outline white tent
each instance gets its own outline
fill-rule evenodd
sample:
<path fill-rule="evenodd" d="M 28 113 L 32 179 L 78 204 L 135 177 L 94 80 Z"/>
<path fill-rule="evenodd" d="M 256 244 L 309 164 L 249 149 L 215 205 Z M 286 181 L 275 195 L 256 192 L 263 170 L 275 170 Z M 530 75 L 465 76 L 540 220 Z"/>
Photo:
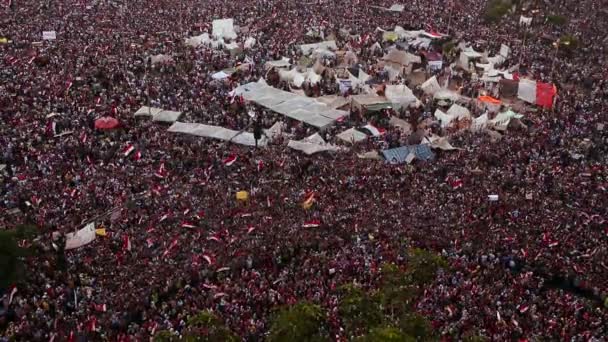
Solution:
<path fill-rule="evenodd" d="M 407 86 L 402 84 L 403 85 L 386 85 L 385 96 L 388 100 L 394 104 L 399 105 L 403 107 L 406 107 L 418 101 L 411 90 Z"/>
<path fill-rule="evenodd" d="M 306 154 L 309 155 L 325 151 L 331 151 L 333 152 L 341 150 L 339 147 L 329 144 L 319 144 L 303 141 L 298 141 L 290 140 L 288 143 L 288 147 L 292 148 L 292 149 L 301 151 Z"/>
<path fill-rule="evenodd" d="M 369 137 L 364 133 L 359 131 L 354 128 L 351 128 L 347 130 L 336 135 L 337 138 L 345 142 L 350 143 L 355 143 L 366 140 Z"/>
<path fill-rule="evenodd" d="M 91 222 L 81 229 L 75 232 L 66 234 L 65 236 L 66 240 L 65 249 L 68 250 L 78 248 L 90 243 L 96 238 L 95 223 Z"/>
<path fill-rule="evenodd" d="M 338 49 L 335 41 L 331 40 L 332 41 L 325 41 L 318 43 L 300 45 L 300 48 L 303 54 L 307 56 L 318 50 L 335 51 Z"/>
<path fill-rule="evenodd" d="M 528 79 L 520 79 L 518 86 L 518 98 L 526 102 L 531 103 L 536 103 L 536 82 Z"/>
<path fill-rule="evenodd" d="M 427 80 L 421 85 L 421 89 L 427 94 L 433 95 L 440 90 L 441 90 L 441 88 L 436 78 L 436 76 L 433 76 Z"/>
<path fill-rule="evenodd" d="M 248 37 L 245 41 L 244 43 L 244 47 L 245 49 L 249 49 L 253 47 L 256 43 L 256 39 L 252 37 Z"/>
<path fill-rule="evenodd" d="M 234 26 L 234 19 L 219 19 L 217 20 L 213 20 L 212 25 L 212 36 L 216 38 L 231 39 L 236 39 L 237 35 Z"/>
<path fill-rule="evenodd" d="M 188 38 L 185 39 L 185 44 L 189 46 L 196 47 L 197 47 L 204 44 L 206 45 L 211 43 L 211 39 L 208 33 L 204 33 L 200 35 Z"/>
<path fill-rule="evenodd" d="M 447 113 L 449 115 L 453 117 L 458 119 L 469 118 L 471 117 L 471 113 L 468 109 L 457 104 L 453 104 L 449 109 Z"/>

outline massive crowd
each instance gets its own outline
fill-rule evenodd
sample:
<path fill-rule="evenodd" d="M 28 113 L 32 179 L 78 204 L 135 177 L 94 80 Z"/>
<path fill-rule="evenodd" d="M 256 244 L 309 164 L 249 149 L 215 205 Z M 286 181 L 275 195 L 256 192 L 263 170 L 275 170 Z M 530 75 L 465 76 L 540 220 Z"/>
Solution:
<path fill-rule="evenodd" d="M 276 1 L 15 1 L 2 11 L 0 34 L 12 42 L 0 45 L 0 140 L 4 173 L 1 185 L 0 226 L 7 228 L 30 222 L 41 227 L 40 254 L 27 260 L 31 272 L 10 303 L 4 298 L 0 319 L 6 336 L 25 341 L 92 339 L 144 340 L 157 330 L 181 331 L 190 314 L 212 308 L 230 328 L 247 340 L 260 340 L 268 329 L 268 316 L 274 306 L 308 299 L 329 309 L 333 335 L 344 339 L 337 310 L 337 286 L 354 281 L 368 288 L 375 286 L 381 263 L 404 263 L 408 246 L 424 247 L 446 256 L 451 270 L 440 274 L 416 305 L 447 341 L 474 332 L 495 340 L 551 340 L 602 341 L 607 334 L 608 254 L 606 140 L 607 66 L 605 57 L 608 35 L 605 0 L 531 2 L 525 14 L 535 18 L 524 33 L 517 15 L 508 15 L 498 24 L 485 23 L 482 14 L 486 1 L 408 1 L 403 12 L 382 11 L 370 5 L 390 7 L 389 1 L 322 1 L 307 3 Z M 369 49 L 382 38 L 376 29 L 397 26 L 434 29 L 494 51 L 503 43 L 511 46 L 523 72 L 536 79 L 555 83 L 560 91 L 554 109 L 524 108 L 526 130 L 511 130 L 495 143 L 489 135 L 460 132 L 449 139 L 460 151 L 439 152 L 435 161 L 396 166 L 359 158 L 352 151 L 306 156 L 277 143 L 261 149 L 169 133 L 167 126 L 132 117 L 143 104 L 184 112 L 183 121 L 213 124 L 238 130 L 251 126 L 252 118 L 231 106 L 231 89 L 264 76 L 263 63 L 285 57 L 298 60 L 297 46 L 312 27 L 320 27 L 328 35 L 343 29 L 368 38 L 358 56 L 371 73 L 377 57 Z M 210 78 L 215 72 L 243 61 L 223 51 L 184 46 L 183 39 L 209 29 L 212 20 L 230 17 L 259 41 L 246 55 L 255 62 L 251 71 L 220 85 Z M 51 244 L 53 232 L 68 233 L 92 220 L 105 227 L 108 234 L 81 248 L 67 251 L 62 266 Z M 567 34 L 577 37 L 581 46 L 568 54 L 558 54 L 547 40 Z M 95 117 L 110 115 L 121 121 L 121 128 L 108 133 L 94 130 Z M 285 118 L 251 104 L 265 129 Z M 174 64 L 152 68 L 147 55 L 173 54 Z M 286 122 L 295 136 L 306 137 L 317 130 L 295 122 Z M 552 25 L 543 18 L 552 13 L 569 18 L 565 26 Z M 300 201 L 310 190 L 316 193 L 314 206 L 306 211 Z M 56 30 L 57 40 L 41 42 L 41 31 Z M 244 189 L 251 194 L 248 203 L 237 202 L 234 194 Z M 422 96 L 425 118 L 431 111 L 430 100 Z M 222 163 L 228 156 L 238 156 L 234 165 Z M 124 150 L 131 145 L 137 151 L 125 157 Z M 355 149 L 371 148 L 376 142 L 367 142 Z M 320 226 L 303 228 L 305 222 L 318 222 Z M 487 201 L 492 194 L 500 195 L 497 202 Z M 468 80 L 465 90 L 477 85 Z M 348 37 L 337 40 L 344 47 Z"/>

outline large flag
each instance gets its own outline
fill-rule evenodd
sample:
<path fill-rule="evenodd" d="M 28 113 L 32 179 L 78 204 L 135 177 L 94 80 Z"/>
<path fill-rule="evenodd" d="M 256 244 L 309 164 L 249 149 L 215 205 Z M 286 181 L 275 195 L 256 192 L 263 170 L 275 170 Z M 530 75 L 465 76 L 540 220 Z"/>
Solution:
<path fill-rule="evenodd" d="M 366 129 L 375 137 L 380 136 L 386 133 L 386 130 L 382 128 L 377 127 L 371 124 L 368 124 L 362 127 Z"/>
<path fill-rule="evenodd" d="M 223 162 L 225 166 L 230 166 L 234 164 L 237 160 L 238 159 L 237 155 L 233 154 L 232 154 L 226 158 Z"/>

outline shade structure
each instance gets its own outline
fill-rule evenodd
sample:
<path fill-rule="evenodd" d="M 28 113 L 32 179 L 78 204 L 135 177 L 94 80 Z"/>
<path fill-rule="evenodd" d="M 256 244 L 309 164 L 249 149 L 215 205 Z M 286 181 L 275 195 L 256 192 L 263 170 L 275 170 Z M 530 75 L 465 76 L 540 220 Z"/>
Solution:
<path fill-rule="evenodd" d="M 101 130 L 110 130 L 118 127 L 120 123 L 119 122 L 116 118 L 105 116 L 107 117 L 102 117 L 96 120 L 95 123 L 95 128 Z"/>

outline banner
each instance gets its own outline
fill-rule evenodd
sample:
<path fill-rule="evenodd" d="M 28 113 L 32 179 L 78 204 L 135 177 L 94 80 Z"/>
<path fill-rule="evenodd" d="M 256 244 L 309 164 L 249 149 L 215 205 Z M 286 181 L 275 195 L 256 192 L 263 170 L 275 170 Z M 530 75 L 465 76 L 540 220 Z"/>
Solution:
<path fill-rule="evenodd" d="M 557 92 L 556 88 L 553 84 L 537 82 L 536 85 L 536 104 L 541 107 L 550 108 L 553 106 L 553 99 Z"/>
<path fill-rule="evenodd" d="M 95 223 L 91 222 L 85 226 L 85 227 L 74 233 L 70 233 L 66 234 L 66 244 L 65 248 L 66 250 L 78 248 L 90 243 L 96 238 L 96 234 Z"/>
<path fill-rule="evenodd" d="M 43 31 L 42 34 L 42 39 L 45 40 L 56 40 L 56 31 Z"/>

